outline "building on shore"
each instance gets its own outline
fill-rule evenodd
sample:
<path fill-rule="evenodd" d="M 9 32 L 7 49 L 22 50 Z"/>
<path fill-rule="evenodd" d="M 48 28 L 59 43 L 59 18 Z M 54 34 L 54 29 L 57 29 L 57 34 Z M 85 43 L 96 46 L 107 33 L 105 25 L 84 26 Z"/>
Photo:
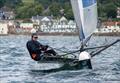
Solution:
<path fill-rule="evenodd" d="M 15 27 L 14 20 L 0 20 L 0 26 L 1 24 L 0 29 L 1 30 L 4 30 L 4 32 L 5 34 L 14 33 L 16 32 Z M 3 31 L 2 31 L 2 32 L 3 32 Z"/>
<path fill-rule="evenodd" d="M 120 33 L 120 22 L 114 22 L 110 21 L 112 22 L 103 22 L 102 24 L 102 28 L 100 28 L 100 29 L 95 32 L 98 33 L 96 32 L 100 33 L 113 33 L 117 32 Z"/>
<path fill-rule="evenodd" d="M 33 28 L 33 23 L 18 23 L 20 24 L 16 26 L 16 31 L 18 34 L 27 33 L 31 33 L 31 31 L 34 31 L 36 30 Z M 33 30 L 33 29 L 34 29 L 34 30 Z"/>
<path fill-rule="evenodd" d="M 15 19 L 15 15 L 12 9 L 9 8 L 5 6 L 1 8 L 0 11 L 0 20 L 10 20 Z"/>
<path fill-rule="evenodd" d="M 54 19 L 53 18 L 52 16 L 42 16 L 36 15 L 38 16 L 32 16 L 31 20 L 34 24 L 39 25 L 40 25 L 44 22 L 50 22 Z"/>
<path fill-rule="evenodd" d="M 0 35 L 7 35 L 8 33 L 8 25 L 5 23 L 0 23 Z"/>
<path fill-rule="evenodd" d="M 57 33 L 55 32 L 59 33 L 64 32 L 69 32 L 67 33 L 72 32 L 76 32 L 77 30 L 75 21 L 71 20 L 67 20 L 63 15 L 60 19 L 53 19 L 52 17 L 48 16 L 43 17 L 41 16 L 35 16 L 37 17 L 32 17 L 31 19 L 33 23 L 39 26 L 38 28 L 38 32 L 42 32 L 53 33 Z"/>

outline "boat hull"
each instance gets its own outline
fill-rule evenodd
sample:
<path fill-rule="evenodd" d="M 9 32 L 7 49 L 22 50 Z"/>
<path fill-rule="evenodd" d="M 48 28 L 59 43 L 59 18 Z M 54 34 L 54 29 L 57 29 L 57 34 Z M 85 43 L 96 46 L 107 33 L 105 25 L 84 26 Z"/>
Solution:
<path fill-rule="evenodd" d="M 92 69 L 91 60 L 89 59 L 79 61 L 78 59 L 67 58 L 55 57 L 43 57 L 43 59 L 39 60 L 38 63 L 59 63 L 64 65 L 58 69 L 63 70 L 68 70 L 81 69 L 85 69 L 83 68 L 88 69 Z"/>

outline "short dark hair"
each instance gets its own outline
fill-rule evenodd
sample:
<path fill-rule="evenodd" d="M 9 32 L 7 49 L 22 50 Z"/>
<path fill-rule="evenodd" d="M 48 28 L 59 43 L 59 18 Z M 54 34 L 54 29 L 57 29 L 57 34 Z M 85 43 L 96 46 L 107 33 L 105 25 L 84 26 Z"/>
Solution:
<path fill-rule="evenodd" d="M 33 38 L 34 35 L 39 35 L 36 33 L 32 33 L 31 37 Z"/>

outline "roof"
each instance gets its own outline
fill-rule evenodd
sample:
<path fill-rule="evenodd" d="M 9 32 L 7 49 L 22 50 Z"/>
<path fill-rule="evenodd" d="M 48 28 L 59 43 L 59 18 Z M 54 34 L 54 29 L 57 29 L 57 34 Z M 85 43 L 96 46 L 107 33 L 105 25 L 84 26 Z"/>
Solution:
<path fill-rule="evenodd" d="M 71 20 L 67 23 L 70 24 L 74 24 L 76 23 L 72 20 Z"/>
<path fill-rule="evenodd" d="M 6 12 L 12 11 L 12 9 L 8 7 L 5 6 L 0 9 L 0 10 L 5 12 L 8 11 Z"/>
<path fill-rule="evenodd" d="M 40 16 L 36 15 L 38 16 L 32 16 L 32 19 L 37 19 L 42 20 L 44 18 L 48 18 L 46 19 L 52 20 L 54 18 L 51 16 Z"/>
<path fill-rule="evenodd" d="M 61 21 L 67 21 L 67 20 L 63 15 L 60 20 Z"/>

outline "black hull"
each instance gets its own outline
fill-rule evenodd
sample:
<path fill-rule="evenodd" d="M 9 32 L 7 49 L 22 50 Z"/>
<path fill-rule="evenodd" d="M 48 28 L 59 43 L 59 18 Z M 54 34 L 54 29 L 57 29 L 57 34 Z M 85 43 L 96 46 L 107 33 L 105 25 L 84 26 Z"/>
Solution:
<path fill-rule="evenodd" d="M 77 59 L 67 58 L 53 57 L 45 57 L 41 60 L 37 62 L 42 63 L 63 63 L 63 66 L 57 69 L 51 69 L 54 70 L 72 70 L 85 69 L 92 69 L 91 60 L 89 59 L 80 61 Z"/>
<path fill-rule="evenodd" d="M 78 59 L 68 58 L 56 57 L 52 56 L 48 56 L 46 57 L 40 58 L 42 59 L 37 62 L 44 63 L 56 63 L 54 62 L 61 63 L 67 63 L 76 61 L 80 61 Z"/>

